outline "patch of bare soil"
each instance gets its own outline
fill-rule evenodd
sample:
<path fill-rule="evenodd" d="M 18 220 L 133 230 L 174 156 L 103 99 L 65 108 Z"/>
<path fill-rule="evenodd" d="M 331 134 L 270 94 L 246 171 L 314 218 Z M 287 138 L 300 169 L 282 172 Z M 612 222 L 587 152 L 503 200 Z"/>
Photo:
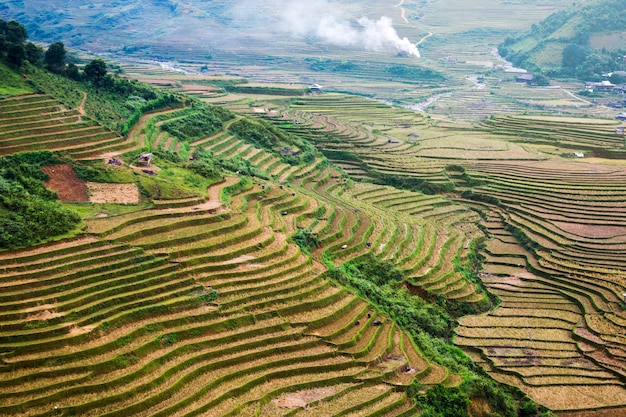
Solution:
<path fill-rule="evenodd" d="M 26 321 L 44 321 L 63 316 L 59 313 L 54 311 L 48 310 L 44 310 L 42 311 L 41 311 L 36 314 L 29 315 L 25 320 Z"/>
<path fill-rule="evenodd" d="M 472 417 L 480 417 L 492 414 L 491 408 L 487 401 L 483 398 L 477 397 L 473 397 L 470 401 L 468 408 L 468 414 Z"/>
<path fill-rule="evenodd" d="M 245 262 L 251 260 L 256 259 L 256 257 L 251 255 L 242 255 L 240 256 L 223 262 L 223 264 L 232 264 Z"/>
<path fill-rule="evenodd" d="M 286 393 L 273 400 L 273 403 L 279 407 L 290 409 L 299 408 L 305 408 L 310 403 L 334 394 L 336 390 L 325 388 L 315 389 L 295 392 L 297 393 Z"/>
<path fill-rule="evenodd" d="M 182 84 L 180 88 L 186 91 L 196 91 L 215 92 L 220 91 L 220 89 L 216 87 L 212 86 L 208 86 L 196 84 Z"/>
<path fill-rule="evenodd" d="M 74 325 L 70 327 L 69 334 L 72 336 L 88 333 L 92 331 L 96 326 L 95 325 L 83 326 Z"/>
<path fill-rule="evenodd" d="M 49 176 L 49 180 L 44 183 L 45 187 L 56 192 L 60 201 L 67 202 L 87 202 L 89 199 L 85 182 L 79 179 L 72 167 L 68 164 L 62 165 L 54 165 L 42 167 L 42 170 Z"/>
<path fill-rule="evenodd" d="M 89 201 L 93 203 L 105 203 L 128 204 L 138 204 L 140 195 L 139 190 L 136 184 L 126 184 L 104 183 L 87 182 L 86 184 L 89 192 Z"/>

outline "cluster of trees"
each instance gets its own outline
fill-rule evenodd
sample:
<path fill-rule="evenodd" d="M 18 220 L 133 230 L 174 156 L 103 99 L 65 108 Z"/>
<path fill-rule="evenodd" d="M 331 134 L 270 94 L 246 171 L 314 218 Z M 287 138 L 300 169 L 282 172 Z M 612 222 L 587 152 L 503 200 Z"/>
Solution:
<path fill-rule="evenodd" d="M 85 65 L 82 72 L 74 62 L 66 62 L 67 58 L 67 52 L 63 42 L 55 42 L 50 44 L 44 55 L 43 66 L 49 71 L 56 74 L 62 75 L 74 80 L 79 81 L 84 80 L 90 82 L 97 87 L 101 86 L 107 75 L 107 64 L 101 59 L 95 59 Z"/>
<path fill-rule="evenodd" d="M 75 212 L 65 209 L 57 200 L 56 194 L 46 189 L 42 183 L 47 177 L 40 168 L 44 165 L 48 165 L 57 162 L 55 157 L 50 151 L 42 151 L 11 155 L 0 158 L 0 248 L 12 248 L 32 245 L 53 236 L 61 235 L 73 229 L 81 219 Z"/>
<path fill-rule="evenodd" d="M 14 20 L 6 22 L 0 18 L 0 59 L 14 69 L 20 68 L 26 60 L 36 65 L 40 64 L 43 56 L 43 49 L 31 42 L 27 42 L 27 32 L 24 26 Z"/>
<path fill-rule="evenodd" d="M 540 23 L 533 25 L 530 31 L 518 37 L 507 37 L 499 47 L 499 54 L 516 65 L 550 77 L 573 77 L 587 81 L 601 81 L 603 73 L 626 70 L 626 63 L 623 58 L 626 54 L 626 49 L 622 48 L 607 49 L 603 48 L 594 48 L 591 41 L 595 34 L 623 33 L 626 17 L 626 0 L 607 0 L 589 5 L 581 4 L 577 7 L 566 11 L 561 11 L 553 14 Z M 551 67 L 540 67 L 534 60 L 535 54 L 539 54 L 550 43 L 563 47 L 560 59 Z M 626 82 L 618 74 L 611 81 L 616 84 Z M 571 33 L 571 36 L 563 37 L 559 33 Z"/>
<path fill-rule="evenodd" d="M 194 102 L 191 109 L 185 112 L 183 116 L 163 123 L 161 129 L 183 141 L 190 141 L 213 134 L 223 129 L 224 122 L 232 119 L 236 116 L 226 109 L 216 106 L 212 106 L 199 102 Z"/>
<path fill-rule="evenodd" d="M 63 42 L 55 42 L 49 45 L 46 50 L 30 41 L 27 42 L 28 36 L 26 28 L 18 22 L 14 20 L 6 22 L 0 18 L 0 59 L 14 69 L 20 69 L 26 62 L 38 67 L 43 67 L 49 71 L 76 80 L 86 80 L 99 87 L 107 75 L 107 65 L 102 59 L 95 59 L 88 63 L 81 72 L 76 64 L 72 62 L 66 63 L 67 53 Z"/>

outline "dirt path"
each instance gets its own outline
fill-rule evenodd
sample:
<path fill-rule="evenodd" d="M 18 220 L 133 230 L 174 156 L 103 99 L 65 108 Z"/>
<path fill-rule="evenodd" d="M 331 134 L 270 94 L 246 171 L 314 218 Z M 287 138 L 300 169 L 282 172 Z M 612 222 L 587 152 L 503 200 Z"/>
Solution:
<path fill-rule="evenodd" d="M 180 108 L 168 108 L 161 110 L 152 112 L 142 115 L 137 123 L 131 128 L 125 141 L 120 144 L 121 145 L 129 143 L 134 143 L 134 146 L 124 150 L 124 152 L 135 151 L 144 148 L 145 145 L 143 136 L 140 133 L 150 118 L 157 115 L 169 113 L 182 109 Z M 121 152 L 106 152 L 108 153 L 98 154 L 88 159 L 100 159 L 119 155 Z M 134 139 L 137 135 L 137 140 Z"/>
<path fill-rule="evenodd" d="M 400 2 L 393 7 L 398 8 L 402 9 L 401 10 L 401 17 L 405 23 L 409 23 L 409 22 L 406 16 L 406 8 L 405 10 L 402 6 L 404 5 L 405 1 L 406 0 L 400 0 Z"/>
<path fill-rule="evenodd" d="M 83 97 L 79 105 L 78 106 L 77 110 L 81 116 L 84 116 L 85 114 L 85 110 L 84 108 L 87 96 L 87 92 L 83 92 Z"/>
<path fill-rule="evenodd" d="M 594 104 L 590 102 L 577 96 L 569 91 L 563 88 L 560 89 L 575 99 L 583 102 L 587 104 L 591 105 Z"/>
<path fill-rule="evenodd" d="M 430 32 L 429 33 L 419 40 L 415 45 L 418 46 L 424 42 L 427 39 L 432 36 L 434 35 L 432 34 L 434 33 Z"/>

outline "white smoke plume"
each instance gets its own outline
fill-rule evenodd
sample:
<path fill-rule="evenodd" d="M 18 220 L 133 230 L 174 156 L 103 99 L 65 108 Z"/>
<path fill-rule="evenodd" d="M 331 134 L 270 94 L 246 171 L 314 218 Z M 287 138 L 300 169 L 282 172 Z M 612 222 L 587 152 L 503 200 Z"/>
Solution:
<path fill-rule="evenodd" d="M 370 51 L 382 51 L 390 49 L 399 52 L 403 52 L 410 56 L 421 57 L 417 47 L 406 38 L 400 38 L 392 24 L 392 20 L 384 16 L 375 21 L 363 16 L 352 24 L 346 17 L 338 15 L 337 9 L 325 0 L 291 1 L 283 14 L 283 28 L 295 36 L 315 36 L 325 43 L 341 46 L 354 47 Z"/>

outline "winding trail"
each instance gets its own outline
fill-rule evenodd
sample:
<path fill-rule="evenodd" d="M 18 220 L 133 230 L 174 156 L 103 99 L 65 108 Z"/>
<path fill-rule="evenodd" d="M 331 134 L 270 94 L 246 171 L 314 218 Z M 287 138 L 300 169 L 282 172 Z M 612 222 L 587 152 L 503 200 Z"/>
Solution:
<path fill-rule="evenodd" d="M 418 46 L 424 42 L 427 39 L 432 36 L 434 35 L 432 34 L 434 33 L 430 32 L 429 33 L 420 39 L 415 45 Z"/>
<path fill-rule="evenodd" d="M 593 103 L 582 98 L 567 90 L 563 88 L 560 89 L 575 99 L 583 102 L 589 105 L 593 105 Z"/>
<path fill-rule="evenodd" d="M 406 0 L 400 0 L 400 2 L 393 7 L 397 8 L 401 8 L 401 17 L 404 21 L 405 23 L 409 23 L 409 22 L 406 16 L 406 8 L 405 10 L 402 6 L 404 5 L 405 1 Z"/>
<path fill-rule="evenodd" d="M 80 103 L 77 108 L 77 110 L 81 116 L 84 116 L 85 114 L 85 108 L 84 108 L 87 96 L 87 92 L 83 92 L 83 97 Z"/>
<path fill-rule="evenodd" d="M 139 120 L 130 130 L 125 140 L 120 144 L 124 151 L 114 151 L 102 153 L 95 155 L 88 159 L 97 159 L 108 158 L 122 154 L 131 151 L 135 151 L 144 148 L 145 144 L 141 132 L 147 123 L 149 119 L 160 114 L 164 114 L 173 112 L 181 109 L 184 107 L 178 107 L 174 108 L 168 108 L 150 112 L 142 115 Z M 126 147 L 123 145 L 127 145 L 132 143 L 132 146 Z"/>

